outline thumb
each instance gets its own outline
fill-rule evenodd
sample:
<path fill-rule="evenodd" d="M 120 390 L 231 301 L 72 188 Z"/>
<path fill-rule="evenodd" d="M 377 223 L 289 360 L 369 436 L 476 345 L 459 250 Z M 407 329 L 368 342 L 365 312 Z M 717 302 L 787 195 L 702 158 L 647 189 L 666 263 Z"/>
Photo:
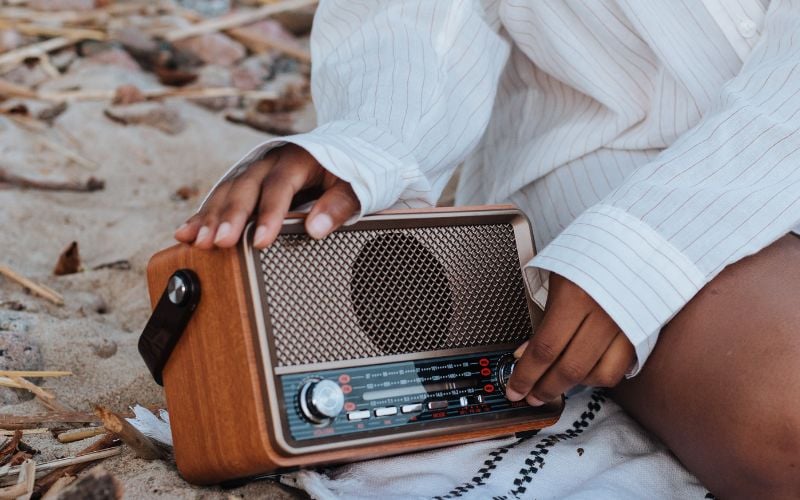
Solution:
<path fill-rule="evenodd" d="M 309 235 L 317 240 L 323 238 L 339 227 L 360 208 L 360 203 L 350 184 L 342 180 L 338 180 L 328 188 L 314 205 L 306 220 L 305 227 Z"/>

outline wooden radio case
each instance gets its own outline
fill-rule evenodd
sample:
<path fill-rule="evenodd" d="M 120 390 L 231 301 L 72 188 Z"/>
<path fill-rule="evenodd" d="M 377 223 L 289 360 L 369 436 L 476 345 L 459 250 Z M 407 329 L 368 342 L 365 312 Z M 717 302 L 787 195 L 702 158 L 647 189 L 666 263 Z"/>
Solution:
<path fill-rule="evenodd" d="M 505 400 L 501 393 L 515 363 L 510 353 L 530 335 L 542 312 L 528 299 L 521 268 L 535 253 L 529 223 L 522 213 L 510 206 L 475 207 L 385 212 L 366 217 L 318 242 L 303 233 L 304 214 L 290 214 L 276 243 L 262 251 L 252 249 L 252 226 L 236 248 L 200 251 L 188 245 L 176 245 L 153 256 L 148 267 L 148 283 L 154 313 L 140 340 L 140 349 L 153 375 L 165 388 L 178 468 L 185 479 L 195 484 L 210 484 L 307 467 L 367 459 L 534 431 L 556 423 L 563 408 L 563 400 L 537 408 Z"/>

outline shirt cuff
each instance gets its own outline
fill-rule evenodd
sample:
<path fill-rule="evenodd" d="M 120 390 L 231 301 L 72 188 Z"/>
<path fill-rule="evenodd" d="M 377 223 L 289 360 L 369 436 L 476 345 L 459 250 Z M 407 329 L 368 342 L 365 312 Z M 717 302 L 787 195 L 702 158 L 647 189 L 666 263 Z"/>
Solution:
<path fill-rule="evenodd" d="M 294 144 L 305 149 L 328 171 L 351 185 L 360 203 L 360 216 L 387 208 L 393 205 L 407 188 L 415 188 L 423 191 L 429 188 L 426 177 L 421 173 L 414 157 L 407 148 L 387 131 L 368 123 L 353 121 L 335 121 L 323 125 L 310 132 L 267 140 L 253 149 L 231 167 L 228 171 L 212 188 L 201 204 L 201 208 L 221 182 L 243 173 L 252 163 L 263 158 L 271 150 L 287 144 Z"/>
<path fill-rule="evenodd" d="M 533 258 L 525 272 L 535 300 L 542 303 L 547 293 L 547 272 L 554 272 L 577 284 L 605 310 L 631 342 L 636 350 L 637 362 L 627 376 L 632 377 L 639 372 L 654 347 L 660 331 L 706 283 L 705 275 L 689 258 L 648 225 L 621 209 L 608 205 L 599 204 L 584 212 L 554 240 Z"/>

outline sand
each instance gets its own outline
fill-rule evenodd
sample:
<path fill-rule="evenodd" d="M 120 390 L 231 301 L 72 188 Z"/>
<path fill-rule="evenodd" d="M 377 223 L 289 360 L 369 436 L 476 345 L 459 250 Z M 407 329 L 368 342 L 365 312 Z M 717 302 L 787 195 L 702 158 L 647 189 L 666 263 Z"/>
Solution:
<path fill-rule="evenodd" d="M 51 130 L 37 133 L 24 129 L 7 117 L 0 116 L 0 164 L 7 169 L 53 179 L 82 179 L 92 176 L 105 180 L 105 189 L 91 193 L 61 192 L 0 188 L 0 262 L 62 293 L 66 302 L 62 308 L 27 293 L 18 285 L 0 277 L 0 324 L 22 332 L 41 346 L 45 369 L 73 371 L 72 377 L 45 380 L 41 385 L 56 394 L 60 401 L 77 410 L 89 410 L 99 403 L 121 411 L 134 404 L 164 406 L 163 392 L 151 379 L 136 349 L 137 339 L 150 313 L 145 280 L 145 266 L 151 254 L 173 243 L 172 231 L 194 211 L 202 196 L 231 163 L 269 135 L 225 122 L 223 117 L 194 104 L 176 100 L 168 103 L 186 123 L 185 131 L 172 135 L 146 125 L 124 126 L 104 117 L 105 102 L 72 103 L 55 121 Z M 105 460 L 102 465 L 123 482 L 127 498 L 236 498 L 240 497 L 303 498 L 298 493 L 274 482 L 260 481 L 232 490 L 193 487 L 180 478 L 174 464 L 136 459 L 127 448 L 121 456 Z M 87 63 L 43 87 L 53 89 L 74 87 L 108 89 L 127 82 L 149 89 L 158 85 L 148 74 L 119 67 Z M 90 440 L 64 446 L 48 435 L 26 437 L 25 441 L 42 451 L 37 461 L 65 456 L 87 446 Z M 72 241 L 78 242 L 85 271 L 56 278 L 51 274 L 59 253 Z M 38 145 L 36 139 L 42 135 L 65 145 L 98 164 L 96 169 L 78 165 Z M 20 415 L 44 410 L 37 400 L 0 407 L 1 413 Z M 94 266 L 123 259 L 131 262 L 131 270 L 91 270 Z M 176 199 L 174 192 L 185 185 L 197 189 L 199 195 L 187 200 Z M 22 312 L 10 309 L 9 300 L 24 304 Z"/>

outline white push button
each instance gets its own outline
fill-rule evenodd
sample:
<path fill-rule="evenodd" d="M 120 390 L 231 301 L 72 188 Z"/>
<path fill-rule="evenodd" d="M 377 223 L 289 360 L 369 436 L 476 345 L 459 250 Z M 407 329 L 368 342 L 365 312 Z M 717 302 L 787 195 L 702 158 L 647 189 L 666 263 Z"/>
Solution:
<path fill-rule="evenodd" d="M 441 400 L 439 401 L 432 401 L 427 404 L 429 410 L 433 410 L 444 409 L 448 407 L 448 401 Z"/>
<path fill-rule="evenodd" d="M 397 413 L 397 408 L 395 407 L 385 407 L 381 408 L 378 408 L 374 410 L 375 416 L 378 417 L 382 417 L 396 415 Z"/>
<path fill-rule="evenodd" d="M 460 399 L 460 404 L 462 407 L 479 404 L 483 403 L 483 396 L 479 395 L 463 396 Z"/>
<path fill-rule="evenodd" d="M 350 412 L 346 415 L 349 421 L 354 421 L 366 419 L 370 418 L 371 414 L 369 410 L 359 410 L 357 411 Z"/>
<path fill-rule="evenodd" d="M 401 412 L 404 414 L 410 413 L 421 412 L 423 408 L 422 404 L 420 403 L 417 403 L 413 404 L 403 405 L 401 408 Z"/>

